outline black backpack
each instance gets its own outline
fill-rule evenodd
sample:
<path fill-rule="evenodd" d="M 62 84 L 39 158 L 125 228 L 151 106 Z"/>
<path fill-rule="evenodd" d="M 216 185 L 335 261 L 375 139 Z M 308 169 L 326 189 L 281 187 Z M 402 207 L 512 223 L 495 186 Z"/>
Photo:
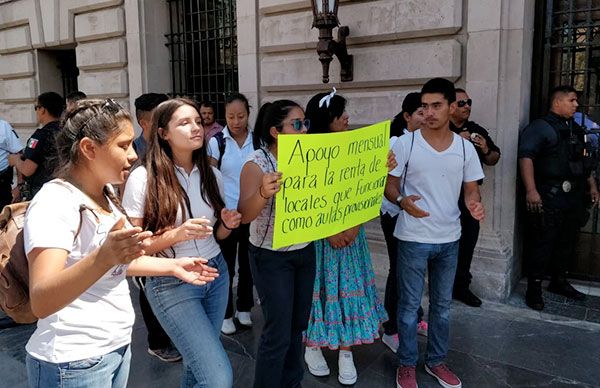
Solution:
<path fill-rule="evenodd" d="M 226 143 L 223 132 L 221 131 L 217 133 L 212 137 L 216 138 L 218 144 L 219 154 L 218 162 L 217 167 L 220 170 L 224 153 L 225 151 Z"/>

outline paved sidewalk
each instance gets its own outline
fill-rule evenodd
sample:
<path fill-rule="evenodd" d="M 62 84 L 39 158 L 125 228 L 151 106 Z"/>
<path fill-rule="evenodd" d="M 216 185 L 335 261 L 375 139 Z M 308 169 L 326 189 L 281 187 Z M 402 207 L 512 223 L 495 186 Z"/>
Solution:
<path fill-rule="evenodd" d="M 455 302 L 451 314 L 451 347 L 448 362 L 462 379 L 464 387 L 586 387 L 600 386 L 600 325 L 531 311 L 512 306 L 485 302 L 483 308 L 475 309 Z M 168 364 L 146 354 L 146 330 L 136 305 L 137 318 L 133 336 L 133 357 L 129 387 L 159 388 L 178 387 L 181 363 Z M 27 387 L 24 366 L 24 345 L 34 327 L 30 325 L 0 329 L 0 387 L 21 388 Z M 372 345 L 355 347 L 354 356 L 360 378 L 354 387 L 394 387 L 395 355 L 378 341 Z M 252 386 L 254 359 L 261 323 L 260 311 L 258 306 L 252 313 L 256 324 L 254 328 L 241 330 L 237 335 L 222 337 L 235 373 L 235 387 L 246 388 Z M 337 380 L 337 352 L 325 351 L 331 370 L 331 376 L 324 378 L 316 378 L 307 373 L 302 387 L 339 387 Z M 426 374 L 421 365 L 418 370 L 419 387 L 439 387 L 433 378 Z M 418 337 L 422 353 L 425 346 L 425 338 Z M 132 293 L 136 301 L 137 290 L 132 286 Z M 378 285 L 383 285 L 383 277 L 378 276 Z"/>

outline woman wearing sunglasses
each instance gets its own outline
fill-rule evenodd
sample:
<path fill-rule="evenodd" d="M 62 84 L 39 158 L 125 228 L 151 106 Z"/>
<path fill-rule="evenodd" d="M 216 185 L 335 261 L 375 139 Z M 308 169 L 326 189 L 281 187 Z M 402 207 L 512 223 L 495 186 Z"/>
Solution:
<path fill-rule="evenodd" d="M 372 343 L 379 337 L 379 325 L 387 320 L 387 315 L 377 293 L 374 274 L 364 228 L 359 225 L 345 231 L 315 242 L 316 258 L 316 274 L 313 292 L 312 307 L 308 327 L 304 335 L 304 341 L 306 345 L 305 360 L 311 373 L 316 376 L 328 376 L 330 371 L 321 351 L 321 346 L 339 350 L 338 366 L 339 366 L 338 380 L 341 384 L 350 385 L 356 383 L 357 375 L 350 346 Z M 348 115 L 345 109 L 346 101 L 342 96 L 336 95 L 335 90 L 331 94 L 321 93 L 311 98 L 306 109 L 306 116 L 313 123 L 309 133 L 327 133 L 348 131 Z"/>
<path fill-rule="evenodd" d="M 238 209 L 242 216 L 242 223 L 250 223 L 250 264 L 255 285 L 259 295 L 265 323 L 257 352 L 254 388 L 299 387 L 303 377 L 302 352 L 302 332 L 306 329 L 310 311 L 315 269 L 315 252 L 313 243 L 304 243 L 277 249 L 272 247 L 275 210 L 275 195 L 280 189 L 282 175 L 277 170 L 277 152 L 278 138 L 280 134 L 303 134 L 307 132 L 309 124 L 305 119 L 303 109 L 293 101 L 281 100 L 263 105 L 259 112 L 254 131 L 253 139 L 256 150 L 248 158 L 242 170 L 240 181 L 240 195 Z"/>

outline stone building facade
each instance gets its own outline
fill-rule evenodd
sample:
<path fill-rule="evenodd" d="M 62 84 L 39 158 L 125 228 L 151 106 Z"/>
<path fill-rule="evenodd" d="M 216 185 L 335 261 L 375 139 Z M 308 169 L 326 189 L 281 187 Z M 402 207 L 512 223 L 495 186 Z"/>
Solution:
<path fill-rule="evenodd" d="M 268 100 L 290 98 L 304 104 L 314 92 L 328 90 L 333 84 L 349 101 L 348 111 L 354 127 L 387 119 L 398 113 L 405 94 L 419 89 L 427 79 L 439 76 L 448 78 L 467 90 L 475 102 L 472 118 L 485 127 L 502 150 L 502 158 L 495 168 L 487 168 L 483 194 L 488 213 L 482 231 L 473 266 L 475 291 L 488 299 L 505 300 L 521 276 L 516 216 L 516 158 L 518 132 L 529 120 L 535 0 L 341 0 L 339 12 L 340 23 L 349 27 L 348 50 L 354 57 L 354 81 L 339 83 L 339 64 L 335 58 L 330 69 L 331 83 L 321 84 L 321 65 L 315 52 L 318 32 L 311 28 L 312 18 L 309 0 L 237 0 L 237 56 L 240 92 L 246 94 L 254 107 Z M 146 91 L 171 91 L 169 52 L 165 46 L 169 23 L 167 0 L 0 0 L 0 117 L 12 123 L 24 137 L 36 126 L 33 104 L 36 95 L 47 90 L 61 90 L 60 74 L 52 63 L 54 50 L 75 50 L 78 88 L 91 96 L 109 96 L 131 106 L 134 97 Z"/>

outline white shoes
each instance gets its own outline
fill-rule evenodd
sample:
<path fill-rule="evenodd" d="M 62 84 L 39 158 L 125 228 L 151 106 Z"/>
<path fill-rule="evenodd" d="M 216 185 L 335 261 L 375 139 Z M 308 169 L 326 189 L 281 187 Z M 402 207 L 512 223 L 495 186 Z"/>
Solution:
<path fill-rule="evenodd" d="M 244 312 L 236 311 L 235 316 L 242 325 L 247 326 L 252 326 L 253 324 L 250 312 Z"/>
<path fill-rule="evenodd" d="M 399 345 L 398 334 L 392 335 L 383 334 L 382 338 L 382 342 L 395 353 L 396 353 Z"/>
<path fill-rule="evenodd" d="M 310 347 L 306 346 L 305 351 L 304 358 L 309 370 L 312 375 L 320 377 L 327 376 L 330 374 L 330 371 L 326 361 L 323 356 L 321 349 L 317 347 Z"/>
<path fill-rule="evenodd" d="M 236 332 L 236 328 L 234 323 L 233 318 L 224 319 L 224 320 L 222 324 L 221 331 L 224 334 L 228 335 L 233 334 Z"/>
<path fill-rule="evenodd" d="M 338 381 L 343 385 L 351 385 L 357 382 L 357 372 L 355 366 L 353 362 L 353 356 L 351 351 L 344 350 L 340 350 L 339 353 L 338 367 L 339 367 L 338 377 Z"/>

